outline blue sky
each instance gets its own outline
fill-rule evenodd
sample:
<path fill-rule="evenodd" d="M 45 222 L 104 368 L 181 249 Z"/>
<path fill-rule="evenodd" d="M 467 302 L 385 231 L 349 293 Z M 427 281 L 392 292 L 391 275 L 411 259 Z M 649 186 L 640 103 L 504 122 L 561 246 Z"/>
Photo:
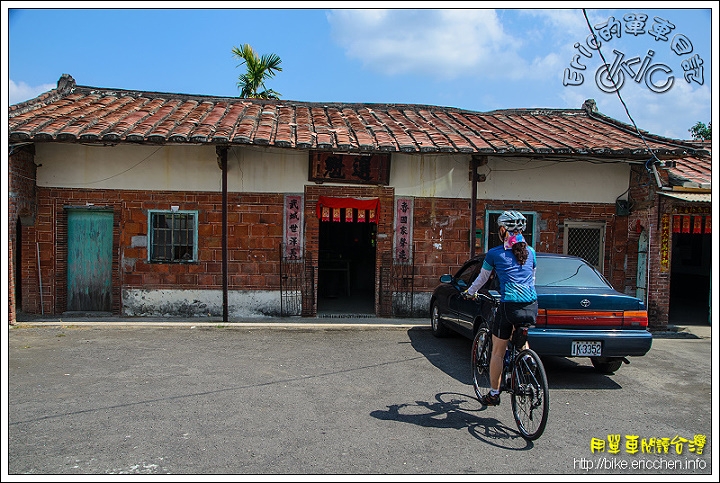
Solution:
<path fill-rule="evenodd" d="M 682 2 L 686 9 L 654 9 L 655 2 L 590 2 L 585 9 L 591 26 L 616 23 L 620 27 L 599 47 L 607 62 L 637 58 L 624 73 L 624 82 L 619 92 L 603 93 L 596 80 L 596 73 L 604 63 L 597 50 L 586 49 L 589 30 L 582 8 L 568 8 L 566 3 L 543 3 L 560 8 L 515 9 L 523 2 L 420 2 L 411 10 L 402 2 L 304 2 L 308 8 L 292 9 L 295 3 L 255 2 L 252 9 L 234 9 L 238 2 L 203 2 L 203 8 L 181 8 L 201 4 L 193 2 L 97 2 L 104 8 L 88 9 L 92 2 L 3 2 L 5 99 L 11 105 L 54 88 L 63 73 L 71 74 L 79 85 L 149 91 L 238 97 L 237 78 L 244 70 L 230 49 L 248 42 L 260 55 L 273 53 L 281 57 L 283 71 L 265 85 L 281 94 L 281 99 L 318 102 L 427 104 L 481 111 L 515 108 L 580 108 L 585 99 L 595 99 L 600 112 L 653 133 L 675 138 L 690 139 L 689 128 L 699 121 L 708 124 L 717 113 L 711 91 L 718 49 L 711 50 L 713 37 L 717 46 L 717 2 Z M 646 14 L 643 32 L 630 33 L 624 18 L 630 14 L 635 20 Z M 651 76 L 632 76 L 645 61 Z M 703 66 L 686 79 L 684 66 L 691 70 L 699 60 Z M 566 69 L 570 74 L 571 83 L 563 85 Z M 669 30 L 652 29 L 656 25 L 665 25 Z M 478 4 L 498 7 L 477 9 Z M 580 63 L 571 64 L 576 54 Z"/>

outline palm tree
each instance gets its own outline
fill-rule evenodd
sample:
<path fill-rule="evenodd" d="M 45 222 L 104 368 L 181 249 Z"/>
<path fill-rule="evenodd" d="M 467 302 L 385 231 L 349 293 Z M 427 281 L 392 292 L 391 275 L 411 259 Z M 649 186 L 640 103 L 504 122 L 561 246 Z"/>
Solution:
<path fill-rule="evenodd" d="M 247 71 L 238 77 L 239 81 L 237 85 L 241 92 L 240 97 L 245 98 L 278 99 L 280 94 L 270 89 L 266 89 L 264 81 L 275 76 L 275 71 L 283 71 L 280 66 L 281 60 L 276 54 L 263 55 L 262 58 L 258 56 L 249 44 L 243 44 L 241 48 L 233 47 L 232 52 L 233 56 L 243 60 L 239 65 L 246 64 Z"/>

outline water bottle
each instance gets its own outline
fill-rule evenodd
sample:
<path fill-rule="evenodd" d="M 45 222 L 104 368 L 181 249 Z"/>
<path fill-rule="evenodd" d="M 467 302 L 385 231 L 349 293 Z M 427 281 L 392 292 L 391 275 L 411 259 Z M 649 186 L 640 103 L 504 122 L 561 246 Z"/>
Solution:
<path fill-rule="evenodd" d="M 510 363 L 510 361 L 511 355 L 509 347 L 506 351 L 504 358 L 504 363 L 503 361 L 504 367 L 507 367 Z"/>

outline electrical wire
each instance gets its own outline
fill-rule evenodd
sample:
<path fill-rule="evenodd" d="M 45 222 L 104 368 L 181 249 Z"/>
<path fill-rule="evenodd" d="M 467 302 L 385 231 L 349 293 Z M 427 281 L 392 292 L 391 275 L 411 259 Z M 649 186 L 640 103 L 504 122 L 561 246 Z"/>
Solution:
<path fill-rule="evenodd" d="M 649 163 L 654 160 L 659 162 L 660 161 L 653 150 L 649 146 L 645 138 L 640 131 L 635 122 L 625 102 L 620 93 L 620 91 L 614 79 L 610 76 L 609 69 L 608 71 L 608 76 L 614 87 L 617 95 L 627 115 L 641 140 L 651 155 L 651 157 L 645 164 L 646 170 L 651 171 Z M 600 43 L 591 25 L 587 15 L 586 9 L 582 9 L 583 14 L 598 51 L 604 65 L 610 66 L 601 50 Z"/>

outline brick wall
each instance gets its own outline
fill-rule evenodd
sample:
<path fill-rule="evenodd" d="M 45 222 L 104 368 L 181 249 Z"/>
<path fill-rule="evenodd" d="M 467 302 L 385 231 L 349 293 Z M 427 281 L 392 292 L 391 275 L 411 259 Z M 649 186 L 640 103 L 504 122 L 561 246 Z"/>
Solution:
<path fill-rule="evenodd" d="M 66 266 L 67 252 L 67 206 L 83 207 L 90 203 L 95 207 L 106 207 L 114 210 L 113 237 L 112 287 L 113 313 L 121 314 L 121 288 L 222 289 L 222 193 L 156 192 L 125 190 L 52 189 L 38 188 L 38 209 L 37 238 L 40 244 L 45 313 L 60 314 L 67 308 Z M 230 290 L 279 289 L 279 247 L 283 233 L 283 194 L 239 194 L 229 193 L 228 198 L 228 286 Z M 137 240 L 148 235 L 148 210 L 169 210 L 173 206 L 179 206 L 179 210 L 198 210 L 198 261 L 193 263 L 148 263 L 146 244 L 138 245 Z M 39 305 L 28 296 L 25 310 L 37 313 Z M 24 265 L 33 266 L 33 260 L 24 256 Z"/>
<path fill-rule="evenodd" d="M 630 208 L 630 215 L 628 221 L 628 265 L 626 281 L 626 287 L 632 287 L 634 296 L 637 285 L 637 267 L 638 243 L 641 232 L 645 232 L 649 238 L 647 262 L 650 272 L 647 290 L 647 308 L 650 327 L 659 328 L 667 327 L 669 316 L 670 294 L 670 271 L 663 273 L 659 270 L 661 257 L 660 204 L 657 182 L 652 174 L 643 167 L 633 166 L 631 170 L 631 188 L 629 192 Z M 668 184 L 668 173 L 660 169 L 659 174 L 664 184 Z"/>
<path fill-rule="evenodd" d="M 36 254 L 33 225 L 36 216 L 35 191 L 36 167 L 34 163 L 34 145 L 11 147 L 8 165 L 8 218 L 9 270 L 8 279 L 9 305 L 8 320 L 11 325 L 16 321 L 17 315 L 18 303 L 27 303 L 39 307 L 38 297 L 39 291 L 24 293 L 20 292 L 20 300 L 16 299 L 16 282 L 20 282 L 24 285 L 37 285 L 37 274 L 36 265 L 23 265 L 16 267 L 16 256 L 26 257 L 27 254 Z"/>
<path fill-rule="evenodd" d="M 417 278 L 414 286 L 420 290 L 432 290 L 443 273 L 454 273 L 470 255 L 470 202 L 465 199 L 414 199 L 414 249 Z M 501 204 L 478 201 L 476 227 L 485 230 L 485 210 L 504 210 L 533 211 L 538 213 L 537 223 L 539 236 L 535 245 L 538 251 L 563 253 L 564 221 L 601 221 L 606 223 L 605 274 L 615 287 L 623 290 L 625 278 L 625 255 L 627 251 L 627 218 L 615 216 L 615 206 L 606 204 L 562 203 L 508 201 Z"/>
<path fill-rule="evenodd" d="M 193 192 L 38 188 L 38 205 L 35 227 L 28 227 L 23 236 L 23 245 L 39 242 L 41 249 L 41 269 L 43 289 L 43 309 L 46 314 L 60 314 L 67 308 L 67 225 L 66 206 L 93 206 L 112 208 L 114 213 L 112 307 L 114 313 L 121 314 L 121 289 L 222 289 L 222 193 Z M 279 247 L 283 240 L 284 194 L 228 193 L 228 290 L 279 290 Z M 441 274 L 455 271 L 467 258 L 470 250 L 470 201 L 461 199 L 414 198 L 413 250 L 416 292 L 430 292 L 437 284 Z M 569 220 L 606 222 L 605 273 L 615 286 L 622 289 L 629 277 L 625 268 L 628 243 L 628 218 L 615 216 L 615 206 L 610 204 L 558 203 L 511 201 L 500 204 L 479 201 L 477 227 L 484 229 L 484 211 L 511 209 L 537 212 L 539 235 L 536 245 L 540 251 L 563 252 L 563 223 Z M 198 261 L 193 263 L 173 264 L 147 263 L 147 245 L 137 242 L 148 235 L 148 210 L 169 210 L 171 206 L 198 211 Z M 304 236 L 306 256 L 316 261 L 319 249 L 319 222 L 315 209 L 319 196 L 344 197 L 376 197 L 380 199 L 375 274 L 379 273 L 383 254 L 392 253 L 393 243 L 394 189 L 389 187 L 307 185 L 304 194 Z M 23 278 L 23 311 L 40 313 L 38 285 L 36 279 Z M 23 273 L 37 273 L 36 253 L 23 246 Z M 376 275 L 375 300 L 379 300 L 379 277 Z"/>

